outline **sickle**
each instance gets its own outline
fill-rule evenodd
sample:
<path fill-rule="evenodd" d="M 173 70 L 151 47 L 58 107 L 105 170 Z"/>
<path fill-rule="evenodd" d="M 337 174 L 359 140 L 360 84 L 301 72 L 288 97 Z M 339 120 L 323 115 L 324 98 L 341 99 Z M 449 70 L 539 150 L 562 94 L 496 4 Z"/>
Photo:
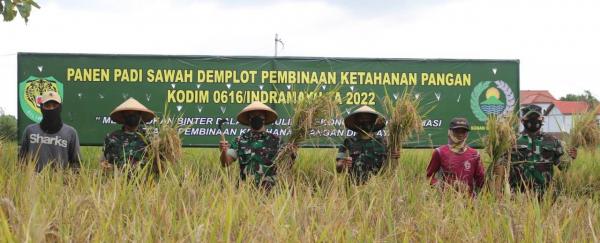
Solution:
<path fill-rule="evenodd" d="M 228 121 L 226 119 L 222 118 L 218 121 L 218 129 L 220 130 L 221 134 L 220 133 L 221 137 L 221 141 L 226 141 L 223 131 L 223 125 L 224 123 L 228 123 Z"/>

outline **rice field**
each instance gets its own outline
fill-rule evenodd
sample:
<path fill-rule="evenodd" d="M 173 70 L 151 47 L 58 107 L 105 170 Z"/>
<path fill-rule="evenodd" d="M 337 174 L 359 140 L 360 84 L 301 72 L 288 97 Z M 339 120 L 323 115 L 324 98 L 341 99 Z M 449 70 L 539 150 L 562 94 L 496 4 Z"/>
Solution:
<path fill-rule="evenodd" d="M 597 242 L 600 232 L 600 166 L 595 155 L 583 151 L 567 172 L 559 175 L 560 186 L 556 193 L 547 193 L 545 201 L 539 202 L 533 195 L 513 194 L 511 198 L 497 198 L 491 193 L 484 191 L 475 199 L 448 190 L 443 192 L 431 187 L 424 176 L 431 150 L 405 150 L 394 172 L 375 177 L 366 184 L 361 186 L 349 185 L 344 177 L 334 172 L 335 149 L 301 149 L 294 171 L 295 180 L 281 183 L 268 195 L 247 184 L 237 184 L 238 168 L 223 169 L 219 166 L 217 149 L 183 149 L 183 162 L 176 165 L 158 179 L 147 179 L 125 174 L 104 175 L 98 170 L 99 147 L 83 147 L 84 165 L 79 174 L 49 170 L 36 175 L 32 166 L 22 167 L 16 165 L 17 149 L 15 143 L 2 145 L 0 167 L 0 242 L 296 242 L 542 242 Z"/>

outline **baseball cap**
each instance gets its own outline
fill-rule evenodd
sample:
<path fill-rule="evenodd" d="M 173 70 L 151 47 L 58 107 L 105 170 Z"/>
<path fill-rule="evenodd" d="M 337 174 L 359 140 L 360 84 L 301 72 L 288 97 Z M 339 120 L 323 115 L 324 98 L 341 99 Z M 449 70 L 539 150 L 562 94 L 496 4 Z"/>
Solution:
<path fill-rule="evenodd" d="M 43 93 L 40 100 L 40 104 L 43 104 L 50 101 L 54 101 L 60 104 L 61 102 L 62 104 L 62 100 L 58 93 L 54 91 L 47 91 Z"/>
<path fill-rule="evenodd" d="M 449 129 L 453 130 L 454 129 L 462 128 L 468 130 L 466 131 L 470 131 L 470 127 L 467 119 L 465 118 L 453 118 L 450 123 Z"/>

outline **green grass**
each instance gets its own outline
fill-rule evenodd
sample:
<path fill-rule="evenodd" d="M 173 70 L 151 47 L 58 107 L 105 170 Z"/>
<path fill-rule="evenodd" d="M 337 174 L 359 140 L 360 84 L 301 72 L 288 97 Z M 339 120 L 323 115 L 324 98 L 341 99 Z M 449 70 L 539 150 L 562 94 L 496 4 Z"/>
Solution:
<path fill-rule="evenodd" d="M 591 154 L 582 153 L 567 172 L 560 175 L 562 192 L 556 199 L 539 202 L 532 196 L 517 194 L 510 198 L 497 199 L 487 191 L 475 200 L 450 191 L 442 192 L 430 187 L 424 176 L 431 150 L 406 150 L 395 173 L 374 178 L 363 186 L 349 186 L 343 177 L 334 173 L 335 149 L 301 149 L 294 171 L 296 178 L 291 185 L 282 183 L 269 195 L 262 194 L 247 184 L 237 185 L 238 168 L 223 169 L 219 166 L 217 149 L 185 149 L 183 163 L 177 165 L 158 180 L 127 179 L 126 175 L 103 176 L 98 170 L 99 148 L 91 147 L 82 148 L 86 163 L 78 175 L 58 171 L 46 170 L 39 174 L 34 173 L 32 167 L 22 168 L 16 165 L 16 144 L 5 144 L 1 150 L 0 172 L 0 242 L 14 241 L 109 242 L 135 241 L 140 242 L 322 242 L 431 242 L 435 241 L 468 242 L 538 242 L 543 241 L 566 242 L 584 242 L 597 241 L 600 233 L 600 165 Z"/>

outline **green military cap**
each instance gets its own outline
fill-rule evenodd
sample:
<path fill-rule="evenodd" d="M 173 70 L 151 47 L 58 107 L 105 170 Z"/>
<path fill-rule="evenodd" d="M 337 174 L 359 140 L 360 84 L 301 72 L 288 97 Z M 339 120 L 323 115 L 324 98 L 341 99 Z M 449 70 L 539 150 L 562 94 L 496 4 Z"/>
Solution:
<path fill-rule="evenodd" d="M 520 112 L 522 118 L 527 117 L 534 115 L 542 116 L 542 109 L 541 107 L 536 105 L 530 104 L 531 105 L 527 105 L 521 108 Z"/>

